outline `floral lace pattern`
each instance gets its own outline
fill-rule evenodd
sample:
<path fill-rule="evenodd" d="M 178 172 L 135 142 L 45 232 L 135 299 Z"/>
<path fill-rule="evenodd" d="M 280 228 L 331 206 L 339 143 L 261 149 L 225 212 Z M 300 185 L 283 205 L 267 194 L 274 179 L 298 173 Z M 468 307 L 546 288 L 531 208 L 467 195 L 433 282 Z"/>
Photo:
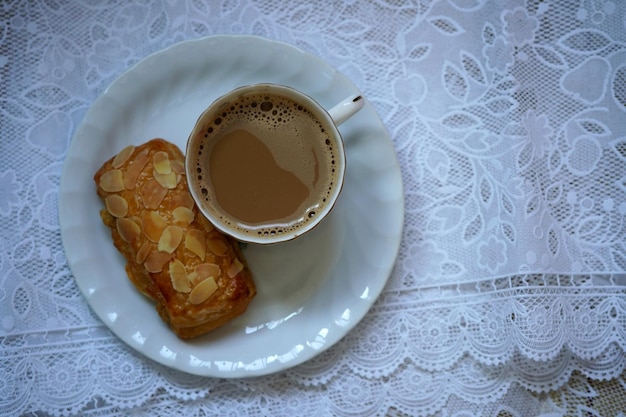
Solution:
<path fill-rule="evenodd" d="M 0 189 L 0 415 L 43 412 L 53 415 L 294 415 L 564 415 L 573 392 L 593 381 L 623 381 L 626 355 L 626 7 L 618 1 L 487 1 L 482 0 L 298 2 L 259 0 L 120 2 L 5 1 L 0 9 L 0 125 L 2 129 Z M 61 170 L 71 137 L 90 105 L 118 75 L 146 56 L 177 42 L 213 34 L 251 34 L 284 41 L 321 57 L 353 80 L 380 114 L 394 142 L 403 173 L 406 216 L 401 252 L 387 287 L 363 322 L 339 343 L 311 361 L 282 373 L 258 379 L 220 380 L 189 376 L 150 362 L 119 342 L 90 311 L 72 278 L 60 240 L 57 203 Z M 572 380 L 562 397 L 544 397 Z M 586 412 L 601 414 L 590 400 Z"/>

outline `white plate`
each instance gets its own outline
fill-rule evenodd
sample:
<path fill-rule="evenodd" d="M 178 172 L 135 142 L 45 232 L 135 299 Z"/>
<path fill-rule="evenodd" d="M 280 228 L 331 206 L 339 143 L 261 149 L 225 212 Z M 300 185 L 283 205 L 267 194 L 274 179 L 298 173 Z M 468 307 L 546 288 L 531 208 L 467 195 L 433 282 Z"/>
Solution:
<path fill-rule="evenodd" d="M 215 332 L 188 342 L 178 339 L 159 318 L 152 303 L 137 292 L 127 278 L 122 257 L 113 246 L 110 234 L 98 217 L 102 204 L 96 194 L 93 176 L 102 163 L 128 144 L 140 144 L 154 137 L 162 137 L 185 149 L 186 139 L 201 111 L 218 96 L 238 86 L 259 82 L 273 82 L 292 86 L 314 97 L 325 107 L 359 91 L 349 80 L 318 58 L 285 44 L 251 36 L 213 36 L 181 43 L 146 58 L 117 79 L 93 105 L 75 134 L 66 159 L 61 180 L 59 203 L 61 234 L 69 265 L 86 300 L 102 321 L 122 340 L 142 354 L 164 365 L 193 374 L 226 378 L 256 376 L 284 370 L 308 360 L 336 343 L 364 317 L 383 288 L 391 272 L 399 248 L 404 214 L 401 175 L 393 145 L 381 121 L 369 103 L 340 128 L 346 142 L 347 172 L 343 191 L 332 214 L 310 234 L 291 242 L 265 247 L 250 245 L 244 251 L 254 275 L 258 293 L 246 313 Z"/>

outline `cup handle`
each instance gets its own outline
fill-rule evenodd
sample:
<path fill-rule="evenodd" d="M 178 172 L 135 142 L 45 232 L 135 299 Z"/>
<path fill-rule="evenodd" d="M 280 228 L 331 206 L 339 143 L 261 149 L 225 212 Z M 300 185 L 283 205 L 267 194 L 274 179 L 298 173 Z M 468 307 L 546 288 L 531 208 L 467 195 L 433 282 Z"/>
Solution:
<path fill-rule="evenodd" d="M 359 111 L 363 107 L 364 103 L 364 99 L 362 95 L 354 95 L 348 97 L 333 107 L 328 111 L 336 126 L 338 126 Z"/>

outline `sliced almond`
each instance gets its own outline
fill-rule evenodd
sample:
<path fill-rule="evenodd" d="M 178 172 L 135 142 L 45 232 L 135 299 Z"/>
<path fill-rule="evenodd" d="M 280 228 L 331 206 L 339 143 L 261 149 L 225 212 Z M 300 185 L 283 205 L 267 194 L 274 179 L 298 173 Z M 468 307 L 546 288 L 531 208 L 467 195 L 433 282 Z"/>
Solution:
<path fill-rule="evenodd" d="M 226 243 L 223 239 L 219 238 L 210 238 L 212 239 L 207 239 L 207 246 L 209 250 L 213 253 L 218 256 L 222 256 L 226 255 L 228 249 Z"/>
<path fill-rule="evenodd" d="M 177 174 L 170 170 L 169 174 L 164 174 L 160 173 L 155 169 L 153 172 L 154 179 L 163 187 L 167 189 L 175 189 L 178 183 L 177 178 Z"/>
<path fill-rule="evenodd" d="M 193 222 L 195 216 L 193 211 L 186 207 L 181 206 L 176 208 L 172 212 L 174 223 L 183 226 L 187 226 Z"/>
<path fill-rule="evenodd" d="M 132 220 L 127 218 L 116 218 L 116 228 L 119 233 L 121 238 L 126 242 L 131 243 L 135 241 L 139 237 L 140 233 L 140 228 L 138 224 Z"/>
<path fill-rule="evenodd" d="M 137 155 L 130 163 L 127 168 L 124 177 L 124 185 L 126 189 L 130 190 L 134 190 L 137 184 L 139 176 L 149 160 L 148 153 L 148 149 L 145 149 Z"/>
<path fill-rule="evenodd" d="M 117 194 L 111 194 L 106 197 L 104 201 L 105 202 L 105 206 L 107 210 L 112 216 L 117 217 L 124 217 L 128 212 L 128 203 L 125 198 Z"/>
<path fill-rule="evenodd" d="M 144 242 L 137 252 L 135 261 L 139 264 L 142 264 L 146 259 L 149 254 L 151 249 L 151 245 L 149 241 L 144 241 Z"/>
<path fill-rule="evenodd" d="M 118 192 L 124 190 L 124 177 L 122 171 L 117 169 L 113 169 L 104 173 L 100 178 L 99 183 L 102 190 L 106 192 Z"/>
<path fill-rule="evenodd" d="M 142 215 L 141 225 L 144 233 L 152 242 L 158 242 L 163 232 L 167 226 L 167 223 L 159 213 L 155 211 L 144 211 Z"/>
<path fill-rule="evenodd" d="M 144 261 L 144 266 L 148 272 L 153 273 L 158 273 L 162 271 L 164 266 L 169 260 L 173 258 L 173 255 L 165 252 L 157 251 L 152 251 L 148 256 L 145 262 Z"/>
<path fill-rule="evenodd" d="M 197 229 L 189 229 L 185 234 L 185 238 L 184 247 L 193 253 L 197 256 L 203 261 L 204 261 L 206 253 L 206 246 L 204 237 L 204 233 Z"/>
<path fill-rule="evenodd" d="M 143 186 L 141 192 L 143 204 L 146 208 L 152 210 L 157 209 L 163 200 L 166 195 L 168 190 L 160 185 L 158 181 L 151 177 Z"/>
<path fill-rule="evenodd" d="M 217 278 L 221 275 L 221 269 L 218 264 L 210 263 L 203 263 L 195 266 L 195 271 L 199 279 L 204 279 L 210 276 Z"/>
<path fill-rule="evenodd" d="M 164 230 L 158 243 L 158 250 L 169 253 L 173 253 L 179 245 L 182 240 L 183 236 L 183 228 L 176 226 L 168 226 Z"/>
<path fill-rule="evenodd" d="M 179 160 L 171 160 L 170 162 L 171 168 L 174 172 L 180 175 L 184 175 L 185 173 L 185 167 L 183 162 Z"/>
<path fill-rule="evenodd" d="M 163 151 L 158 151 L 153 156 L 153 163 L 155 171 L 161 174 L 168 174 L 172 172 L 171 164 L 168 153 Z"/>
<path fill-rule="evenodd" d="M 177 259 L 173 259 L 169 265 L 169 273 L 172 285 L 175 290 L 179 292 L 186 293 L 191 292 L 191 287 L 190 282 L 187 276 L 186 270 L 184 265 L 181 261 Z"/>
<path fill-rule="evenodd" d="M 236 257 L 230 265 L 227 271 L 227 275 L 229 278 L 233 278 L 243 270 L 244 266 L 239 260 Z"/>
<path fill-rule="evenodd" d="M 136 147 L 132 145 L 128 145 L 119 152 L 114 158 L 112 162 L 112 167 L 116 169 L 121 167 L 130 157 L 134 151 Z"/>
<path fill-rule="evenodd" d="M 192 286 L 194 286 L 200 283 L 202 280 L 198 278 L 198 274 L 194 271 L 193 271 L 187 275 L 187 277 Z"/>
<path fill-rule="evenodd" d="M 194 201 L 189 192 L 177 192 L 172 198 L 172 202 L 174 206 L 178 207 L 180 206 L 185 207 L 191 210 L 192 210 L 195 204 Z"/>
<path fill-rule="evenodd" d="M 217 283 L 213 277 L 208 277 L 197 285 L 191 291 L 189 295 L 189 302 L 193 304 L 199 304 L 207 300 L 217 289 Z"/>

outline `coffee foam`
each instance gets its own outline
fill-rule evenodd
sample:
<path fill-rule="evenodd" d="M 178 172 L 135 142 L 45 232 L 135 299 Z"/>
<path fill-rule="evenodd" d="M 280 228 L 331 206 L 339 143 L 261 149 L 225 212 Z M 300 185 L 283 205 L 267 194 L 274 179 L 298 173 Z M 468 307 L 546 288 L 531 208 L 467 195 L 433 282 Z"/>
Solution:
<path fill-rule="evenodd" d="M 311 110 L 289 98 L 271 93 L 255 93 L 243 96 L 224 104 L 208 118 L 202 130 L 195 132 L 199 136 L 198 147 L 196 152 L 195 169 L 201 195 L 206 203 L 205 207 L 229 227 L 249 236 L 272 236 L 296 231 L 304 228 L 326 209 L 327 203 L 332 200 L 339 173 L 336 170 L 336 151 L 334 147 L 333 126 L 324 126 Z M 300 179 L 309 187 L 311 195 L 319 197 L 309 198 L 297 213 L 289 218 L 280 219 L 269 225 L 246 224 L 218 209 L 213 208 L 217 203 L 208 174 L 207 158 L 214 140 L 235 129 L 244 129 L 252 132 L 272 149 L 282 168 L 292 172 L 301 172 Z M 320 144 L 316 148 L 319 173 L 315 173 L 315 159 L 299 150 L 311 145 L 311 136 Z M 290 139 L 267 143 L 272 135 Z"/>

